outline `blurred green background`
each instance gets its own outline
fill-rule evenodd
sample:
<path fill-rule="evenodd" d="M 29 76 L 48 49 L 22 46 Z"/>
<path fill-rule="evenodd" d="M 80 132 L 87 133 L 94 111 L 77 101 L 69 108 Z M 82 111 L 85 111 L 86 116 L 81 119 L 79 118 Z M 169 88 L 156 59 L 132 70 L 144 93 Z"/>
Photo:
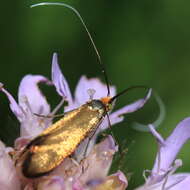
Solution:
<path fill-rule="evenodd" d="M 100 52 L 103 61 L 107 70 L 108 76 L 112 84 L 116 85 L 118 91 L 132 85 L 146 85 L 155 89 L 164 101 L 167 113 L 165 120 L 158 130 L 166 138 L 179 121 L 190 115 L 190 94 L 189 77 L 190 67 L 189 63 L 190 57 L 190 10 L 190 1 L 166 0 L 155 1 L 151 0 L 121 0 L 119 1 L 111 0 L 81 1 L 63 1 L 72 5 L 80 12 L 88 27 Z M 0 68 L 0 80 L 13 95 L 17 98 L 17 89 L 20 81 L 25 74 L 41 74 L 50 78 L 52 53 L 59 52 L 59 60 L 62 70 L 68 81 L 73 92 L 80 76 L 85 74 L 89 77 L 100 77 L 103 79 L 97 60 L 96 56 L 85 31 L 78 19 L 71 11 L 62 7 L 40 7 L 33 9 L 28 8 L 30 5 L 42 1 L 28 1 L 17 0 L 13 1 L 2 1 L 0 8 L 0 21 L 1 25 L 0 36 L 0 55 L 1 59 Z M 125 121 L 113 128 L 114 132 L 119 142 L 124 146 L 129 147 L 129 151 L 124 160 L 123 167 L 127 174 L 131 173 L 129 190 L 136 186 L 143 183 L 142 173 L 144 169 L 151 169 L 156 154 L 157 148 L 155 141 L 149 133 L 144 133 L 135 131 L 130 127 L 130 123 L 134 121 L 138 121 L 146 124 L 152 122 L 157 117 L 159 110 L 153 98 L 141 111 L 127 115 Z M 0 94 L 0 139 L 8 145 L 12 145 L 19 133 L 18 122 L 12 114 L 9 109 L 7 98 L 2 94 Z M 145 95 L 144 90 L 134 90 L 118 99 L 116 109 Z M 189 151 L 190 144 L 184 147 L 179 156 L 183 161 L 184 165 L 178 171 L 183 171 L 190 172 Z M 59 97 L 55 95 L 54 88 L 50 89 L 44 89 L 49 101 L 53 106 L 59 101 Z M 127 141 L 126 146 L 123 140 Z"/>

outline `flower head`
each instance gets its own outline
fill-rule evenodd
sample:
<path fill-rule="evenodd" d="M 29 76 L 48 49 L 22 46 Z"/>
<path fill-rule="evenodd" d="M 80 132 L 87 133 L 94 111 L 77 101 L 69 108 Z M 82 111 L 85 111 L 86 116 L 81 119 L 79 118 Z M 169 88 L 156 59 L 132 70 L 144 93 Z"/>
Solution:
<path fill-rule="evenodd" d="M 7 97 L 10 104 L 10 108 L 20 122 L 20 136 L 15 141 L 15 145 L 14 150 L 21 151 L 29 142 L 52 124 L 52 117 L 41 117 L 38 115 L 50 115 L 55 114 L 58 109 L 62 106 L 64 101 L 68 102 L 67 106 L 64 107 L 64 111 L 66 112 L 74 109 L 89 101 L 89 89 L 95 89 L 96 91 L 93 97 L 95 99 L 99 99 L 103 97 L 107 94 L 107 88 L 105 84 L 101 83 L 98 78 L 88 79 L 84 76 L 81 77 L 77 85 L 74 96 L 72 96 L 68 84 L 59 67 L 57 60 L 57 54 L 54 54 L 52 64 L 52 82 L 42 75 L 26 75 L 22 80 L 19 87 L 18 96 L 18 104 L 10 93 L 6 90 L 2 84 L 0 85 L 0 89 Z M 100 125 L 90 140 L 85 154 L 87 155 L 84 159 L 84 152 L 88 139 L 87 137 L 76 149 L 74 153 L 74 159 L 68 157 L 52 172 L 49 175 L 39 178 L 39 180 L 27 180 L 19 179 L 14 168 L 14 162 L 9 155 L 7 149 L 3 144 L 0 150 L 0 163 L 6 161 L 8 166 L 4 166 L 3 171 L 10 174 L 10 168 L 12 168 L 12 177 L 9 182 L 10 190 L 20 189 L 20 185 L 26 189 L 66 189 L 70 190 L 105 189 L 124 190 L 127 185 L 127 181 L 123 173 L 119 170 L 117 173 L 107 177 L 114 153 L 117 152 L 118 147 L 115 144 L 113 139 L 110 135 L 103 141 L 98 144 L 96 142 L 97 137 L 100 132 L 108 128 L 109 124 L 107 120 L 104 120 Z M 111 125 L 121 122 L 124 114 L 136 111 L 142 107 L 150 97 L 151 92 L 150 90 L 146 97 L 141 99 L 114 112 L 109 114 Z M 61 103 L 52 111 L 50 111 L 50 106 L 37 85 L 41 82 L 50 85 L 54 85 L 58 94 L 62 97 Z M 116 89 L 114 86 L 110 86 L 110 95 L 113 96 L 116 94 Z M 3 175 L 0 178 L 0 185 L 8 185 L 3 182 Z M 17 187 L 13 185 L 17 183 Z"/>
<path fill-rule="evenodd" d="M 153 168 L 150 172 L 150 176 L 146 179 L 146 183 L 142 186 L 136 189 L 139 190 L 184 190 L 189 189 L 190 185 L 190 173 L 180 173 L 178 174 L 174 172 L 177 170 L 181 165 L 182 167 L 182 160 L 176 158 L 179 152 L 182 147 L 190 138 L 190 118 L 188 117 L 179 123 L 168 138 L 164 140 L 160 134 L 156 131 L 152 125 L 149 125 L 150 130 L 152 134 L 156 139 L 158 143 L 159 147 L 159 148 Z"/>

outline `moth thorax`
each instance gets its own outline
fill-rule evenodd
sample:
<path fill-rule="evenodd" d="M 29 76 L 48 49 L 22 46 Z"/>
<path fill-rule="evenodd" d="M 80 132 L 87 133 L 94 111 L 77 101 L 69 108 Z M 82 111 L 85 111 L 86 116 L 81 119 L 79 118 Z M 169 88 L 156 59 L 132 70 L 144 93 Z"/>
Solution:
<path fill-rule="evenodd" d="M 101 114 L 102 114 L 106 111 L 106 107 L 105 106 L 101 100 L 93 100 L 89 102 L 89 105 L 92 110 L 97 111 Z"/>

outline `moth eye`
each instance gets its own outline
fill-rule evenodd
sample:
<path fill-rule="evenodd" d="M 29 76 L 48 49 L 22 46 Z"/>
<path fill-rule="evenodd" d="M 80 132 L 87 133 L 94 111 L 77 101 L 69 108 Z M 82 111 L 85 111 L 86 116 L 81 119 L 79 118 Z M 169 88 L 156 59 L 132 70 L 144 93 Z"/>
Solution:
<path fill-rule="evenodd" d="M 104 109 L 105 107 L 103 103 L 99 100 L 93 100 L 90 102 L 90 106 L 92 107 L 92 109 L 100 110 L 98 109 Z"/>
<path fill-rule="evenodd" d="M 112 110 L 113 106 L 112 104 L 108 104 L 108 110 Z"/>

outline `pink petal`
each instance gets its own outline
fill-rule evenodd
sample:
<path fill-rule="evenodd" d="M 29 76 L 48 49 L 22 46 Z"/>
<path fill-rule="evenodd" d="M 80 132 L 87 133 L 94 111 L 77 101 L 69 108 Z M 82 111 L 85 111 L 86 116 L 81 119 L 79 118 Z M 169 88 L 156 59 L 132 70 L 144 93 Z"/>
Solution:
<path fill-rule="evenodd" d="M 33 184 L 32 183 L 28 183 L 24 188 L 24 190 L 34 190 Z"/>
<path fill-rule="evenodd" d="M 117 173 L 110 176 L 105 179 L 104 182 L 94 188 L 94 190 L 107 190 L 105 189 L 114 190 L 125 190 L 128 185 L 127 179 L 126 178 L 122 172 L 118 171 Z"/>
<path fill-rule="evenodd" d="M 188 190 L 190 186 L 190 173 L 181 173 L 177 174 L 171 175 L 167 177 L 160 182 L 151 185 L 147 184 L 146 184 L 135 189 L 136 190 L 160 190 L 164 189 L 171 190 Z"/>
<path fill-rule="evenodd" d="M 10 108 L 11 110 L 15 115 L 20 122 L 22 121 L 24 117 L 24 112 L 23 114 L 22 110 L 13 97 L 7 90 L 3 88 L 3 84 L 1 82 L 0 85 L 0 91 L 4 92 L 8 99 L 10 104 Z"/>
<path fill-rule="evenodd" d="M 48 79 L 40 75 L 26 75 L 22 80 L 19 87 L 18 96 L 19 104 L 24 110 L 28 109 L 28 105 L 25 105 L 28 103 L 30 107 L 32 112 L 35 113 L 43 115 L 45 115 L 49 114 L 50 110 L 50 107 L 46 99 L 41 92 L 38 86 L 38 83 L 42 82 L 49 83 Z"/>
<path fill-rule="evenodd" d="M 76 88 L 75 93 L 75 102 L 77 107 L 85 103 L 90 99 L 89 95 L 87 91 L 90 89 L 94 89 L 95 91 L 95 93 L 93 99 L 99 99 L 103 97 L 107 96 L 107 86 L 101 82 L 98 78 L 93 78 L 89 79 L 85 76 L 82 76 L 79 81 Z M 110 87 L 110 96 L 114 96 L 116 94 L 116 90 L 115 87 L 111 86 Z"/>
<path fill-rule="evenodd" d="M 55 53 L 53 54 L 52 67 L 52 80 L 56 88 L 57 93 L 64 98 L 70 103 L 72 103 L 73 102 L 71 93 L 69 87 L 69 86 L 63 74 L 62 73 L 58 64 L 58 58 L 57 53 Z"/>
<path fill-rule="evenodd" d="M 77 179 L 76 181 L 73 185 L 72 190 L 85 190 L 82 186 L 82 185 Z"/>
<path fill-rule="evenodd" d="M 14 164 L 10 157 L 6 152 L 4 144 L 0 141 L 0 170 L 2 175 L 0 175 L 0 187 L 1 189 L 12 190 L 20 190 L 20 183 L 17 175 L 16 170 L 14 166 Z"/>
<path fill-rule="evenodd" d="M 116 148 L 115 143 L 112 137 L 109 135 L 105 140 L 98 144 L 94 146 L 93 150 L 91 152 L 84 161 L 83 165 L 84 171 L 80 178 L 79 179 L 83 184 L 87 184 L 90 182 L 88 181 L 96 180 L 100 180 L 105 178 L 108 172 L 111 165 L 113 156 L 116 151 L 117 151 L 117 146 Z"/>
<path fill-rule="evenodd" d="M 153 181 L 157 181 L 157 182 L 163 179 L 165 174 L 170 170 L 172 164 L 176 158 L 177 155 L 184 144 L 185 143 L 189 140 L 190 136 L 190 117 L 189 117 L 180 122 L 177 126 L 173 131 L 169 137 L 164 141 L 164 145 L 161 145 L 160 148 L 160 152 L 159 150 L 160 156 L 158 153 L 157 155 L 152 172 L 150 178 L 147 180 L 151 183 Z"/>
<path fill-rule="evenodd" d="M 36 189 L 41 190 L 65 190 L 65 187 L 63 178 L 62 178 L 58 176 L 54 176 L 50 177 L 50 178 L 39 183 L 38 188 Z"/>
<path fill-rule="evenodd" d="M 14 146 L 16 150 L 21 150 L 31 141 L 31 137 L 18 137 L 15 141 L 14 145 L 15 144 Z"/>
<path fill-rule="evenodd" d="M 30 116 L 30 115 L 24 120 L 25 121 L 21 123 L 20 128 L 20 136 L 25 138 L 29 138 L 31 139 L 35 137 L 41 133 L 44 129 L 51 125 L 51 122 L 49 118 L 44 118 L 38 117 L 34 115 L 35 116 Z"/>
<path fill-rule="evenodd" d="M 120 171 L 117 172 L 117 173 L 110 175 L 113 176 L 117 176 L 120 181 L 125 184 L 126 184 L 127 187 L 128 182 L 124 174 Z"/>
<path fill-rule="evenodd" d="M 182 174 L 177 174 L 173 175 L 168 179 L 169 183 L 173 184 L 172 189 L 170 190 L 186 190 L 186 189 L 188 190 L 190 186 L 190 173 L 186 174 L 180 173 Z M 166 187 L 169 186 L 168 184 Z M 177 185 L 174 185 L 175 184 Z"/>
<path fill-rule="evenodd" d="M 157 139 L 156 140 L 160 146 L 165 146 L 165 141 L 163 137 L 156 131 L 155 127 L 151 124 L 149 124 L 148 127 L 153 136 Z"/>
<path fill-rule="evenodd" d="M 114 179 L 114 184 L 115 182 L 114 187 L 115 185 L 114 190 L 125 190 L 127 188 L 128 184 L 128 182 L 124 174 L 120 171 L 118 171 L 118 172 L 106 178 L 109 179 L 111 178 Z"/>

